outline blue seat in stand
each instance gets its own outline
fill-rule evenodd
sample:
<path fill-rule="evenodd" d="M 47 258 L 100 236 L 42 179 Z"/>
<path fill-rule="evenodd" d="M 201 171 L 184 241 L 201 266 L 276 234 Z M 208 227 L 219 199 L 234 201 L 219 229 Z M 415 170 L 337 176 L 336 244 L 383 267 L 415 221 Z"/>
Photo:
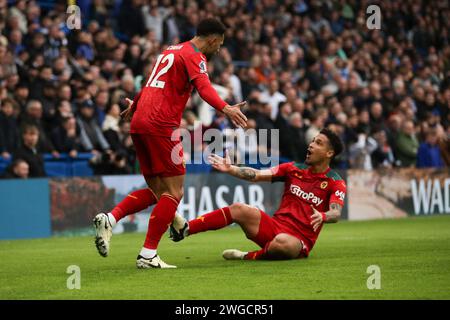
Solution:
<path fill-rule="evenodd" d="M 93 169 L 89 166 L 89 162 L 87 161 L 79 161 L 75 160 L 72 164 L 72 176 L 92 176 L 93 174 Z"/>
<path fill-rule="evenodd" d="M 48 177 L 51 177 L 66 176 L 70 175 L 70 164 L 69 164 L 64 161 L 45 161 L 44 164 L 45 170 Z"/>

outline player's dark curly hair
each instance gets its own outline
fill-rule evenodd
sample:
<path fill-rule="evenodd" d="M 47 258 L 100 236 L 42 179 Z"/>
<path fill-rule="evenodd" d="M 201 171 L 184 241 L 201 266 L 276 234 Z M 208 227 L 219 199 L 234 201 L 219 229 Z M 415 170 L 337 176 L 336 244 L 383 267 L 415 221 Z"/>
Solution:
<path fill-rule="evenodd" d="M 226 29 L 225 25 L 220 21 L 218 19 L 212 18 L 207 18 L 200 21 L 200 22 L 197 27 L 197 30 L 196 35 L 199 36 L 203 36 L 203 37 L 215 34 L 219 35 L 223 35 L 225 33 Z"/>
<path fill-rule="evenodd" d="M 327 128 L 325 128 L 320 131 L 320 135 L 321 134 L 325 135 L 328 139 L 331 146 L 334 152 L 334 154 L 333 158 L 337 157 L 343 150 L 344 148 L 343 142 L 337 134 L 331 130 Z"/>

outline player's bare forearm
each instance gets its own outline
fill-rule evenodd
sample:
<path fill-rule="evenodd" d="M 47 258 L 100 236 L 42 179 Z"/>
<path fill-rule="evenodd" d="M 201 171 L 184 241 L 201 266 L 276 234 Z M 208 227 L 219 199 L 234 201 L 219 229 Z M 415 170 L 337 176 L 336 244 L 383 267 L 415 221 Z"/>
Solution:
<path fill-rule="evenodd" d="M 208 159 L 212 166 L 217 170 L 231 175 L 238 178 L 249 181 L 253 182 L 264 181 L 271 181 L 272 177 L 272 171 L 269 169 L 265 169 L 259 170 L 247 167 L 240 167 L 233 165 L 231 165 L 231 161 L 227 151 L 225 151 L 225 159 L 215 154 L 211 154 Z"/>
<path fill-rule="evenodd" d="M 327 215 L 326 223 L 337 223 L 341 215 L 342 207 L 340 204 L 336 203 L 332 203 L 331 202 L 329 211 L 325 212 L 326 217 Z"/>
<path fill-rule="evenodd" d="M 231 175 L 238 178 L 249 181 L 257 181 L 258 172 L 259 170 L 247 167 L 238 167 L 233 165 L 230 170 L 229 173 Z"/>
<path fill-rule="evenodd" d="M 269 169 L 265 169 L 259 170 L 247 167 L 240 167 L 232 165 L 228 173 L 229 174 L 235 177 L 245 180 L 253 182 L 261 182 L 266 181 L 270 182 L 272 179 L 272 171 Z"/>

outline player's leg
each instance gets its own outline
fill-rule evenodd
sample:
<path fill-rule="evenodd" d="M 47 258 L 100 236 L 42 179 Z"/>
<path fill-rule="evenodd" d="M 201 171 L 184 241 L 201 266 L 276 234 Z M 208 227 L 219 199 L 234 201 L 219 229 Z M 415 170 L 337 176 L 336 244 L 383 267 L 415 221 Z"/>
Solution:
<path fill-rule="evenodd" d="M 277 225 L 273 219 L 268 215 L 260 210 L 249 206 L 243 206 L 241 205 L 234 209 L 234 217 L 241 226 L 248 238 L 253 241 L 261 247 L 261 249 L 253 252 L 245 252 L 234 249 L 224 251 L 223 255 L 225 259 L 231 260 L 238 259 L 255 260 L 264 259 L 269 260 L 290 259 L 297 258 L 302 248 L 302 244 L 300 240 L 295 237 L 288 234 L 279 232 Z M 257 210 L 251 210 L 252 208 Z"/>
<path fill-rule="evenodd" d="M 244 259 L 251 260 L 281 260 L 294 259 L 298 257 L 303 247 L 302 242 L 297 238 L 293 236 L 286 233 L 279 233 L 269 242 L 261 249 L 253 252 L 249 252 L 245 255 Z"/>
<path fill-rule="evenodd" d="M 145 178 L 149 187 L 146 189 L 137 190 L 131 193 L 123 200 L 110 212 L 106 214 L 102 213 L 97 214 L 94 220 L 95 234 L 95 244 L 100 255 L 104 257 L 108 256 L 109 252 L 110 243 L 112 235 L 112 230 L 120 219 L 128 215 L 142 211 L 158 201 L 158 194 L 160 194 L 159 187 L 160 184 L 159 177 L 155 177 L 151 178 Z"/>
<path fill-rule="evenodd" d="M 157 202 L 159 198 L 161 181 L 159 177 L 155 177 L 145 176 L 148 188 L 136 190 L 127 195 L 116 207 L 115 206 L 109 214 L 108 212 L 108 217 L 113 227 L 120 220 L 126 216 L 142 211 L 151 206 Z"/>
<path fill-rule="evenodd" d="M 135 146 L 136 152 L 140 165 L 149 188 L 137 190 L 131 193 L 123 200 L 109 213 L 100 213 L 96 215 L 93 221 L 95 230 L 95 244 L 98 251 L 101 256 L 105 257 L 109 254 L 109 250 L 112 233 L 112 229 L 120 219 L 128 215 L 136 213 L 145 209 L 157 202 L 161 181 L 160 183 L 159 177 L 152 175 L 151 160 L 146 143 L 145 136 L 138 134 L 132 134 L 133 142 Z"/>
<path fill-rule="evenodd" d="M 157 254 L 157 248 L 161 238 L 174 218 L 179 202 L 183 196 L 184 188 L 184 175 L 178 175 L 180 176 L 164 177 L 160 177 L 161 185 L 161 194 L 158 202 L 151 214 L 145 241 L 137 260 L 137 264 L 138 268 L 174 268 L 175 266 L 168 265 L 161 260 Z"/>
<path fill-rule="evenodd" d="M 201 232 L 220 229 L 234 222 L 240 225 L 247 237 L 257 235 L 260 218 L 260 211 L 255 207 L 240 203 L 236 203 L 226 207 L 222 208 L 203 215 L 195 219 L 188 222 L 182 217 L 177 214 L 170 228 L 172 240 L 176 242 L 180 241 L 186 236 L 195 234 Z"/>

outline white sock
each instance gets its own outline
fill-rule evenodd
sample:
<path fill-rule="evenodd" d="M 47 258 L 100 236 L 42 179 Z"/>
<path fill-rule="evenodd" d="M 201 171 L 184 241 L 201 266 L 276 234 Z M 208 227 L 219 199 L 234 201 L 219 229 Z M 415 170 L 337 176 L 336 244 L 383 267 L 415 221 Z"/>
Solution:
<path fill-rule="evenodd" d="M 110 223 L 113 228 L 117 223 L 117 222 L 114 216 L 110 213 L 107 214 L 107 215 Z"/>
<path fill-rule="evenodd" d="M 143 247 L 140 252 L 140 255 L 145 258 L 147 259 L 152 258 L 157 255 L 157 250 L 155 249 L 150 249 Z"/>

